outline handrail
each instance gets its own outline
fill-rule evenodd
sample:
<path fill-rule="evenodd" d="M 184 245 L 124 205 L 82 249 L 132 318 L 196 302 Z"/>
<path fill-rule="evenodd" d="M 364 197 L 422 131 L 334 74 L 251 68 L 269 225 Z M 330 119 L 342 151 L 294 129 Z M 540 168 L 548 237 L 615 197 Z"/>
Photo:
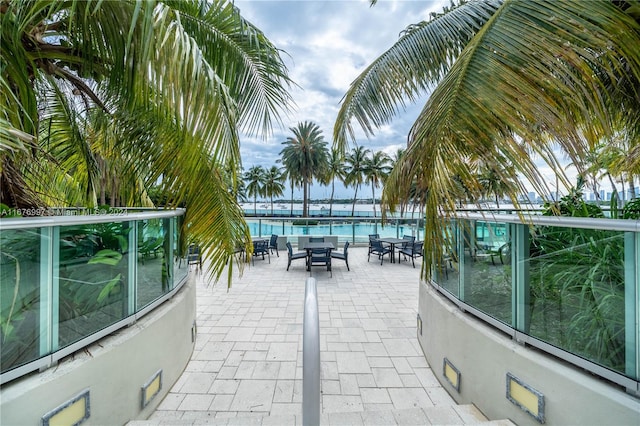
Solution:
<path fill-rule="evenodd" d="M 305 286 L 305 296 L 303 330 L 303 384 L 302 407 L 302 421 L 303 425 L 319 425 L 320 421 L 320 352 L 319 319 L 316 283 L 315 278 L 307 278 Z"/>
<path fill-rule="evenodd" d="M 522 224 L 528 224 L 545 226 L 568 227 L 592 229 L 611 231 L 636 232 L 640 232 L 640 220 L 628 219 L 594 218 L 558 216 L 526 215 L 526 212 L 521 212 L 525 215 L 523 220 L 517 215 L 493 214 L 462 212 L 457 217 L 451 216 L 450 219 L 465 219 L 481 221 Z"/>
<path fill-rule="evenodd" d="M 22 229 L 42 227 L 80 225 L 110 222 L 122 222 L 135 220 L 156 219 L 164 219 L 185 215 L 185 209 L 181 208 L 171 209 L 160 209 L 140 211 L 128 211 L 132 209 L 118 208 L 114 212 L 103 214 L 95 213 L 96 210 L 84 209 L 85 214 L 75 214 L 63 216 L 42 216 L 1 218 L 0 223 L 0 229 L 4 230 L 15 229 Z"/>

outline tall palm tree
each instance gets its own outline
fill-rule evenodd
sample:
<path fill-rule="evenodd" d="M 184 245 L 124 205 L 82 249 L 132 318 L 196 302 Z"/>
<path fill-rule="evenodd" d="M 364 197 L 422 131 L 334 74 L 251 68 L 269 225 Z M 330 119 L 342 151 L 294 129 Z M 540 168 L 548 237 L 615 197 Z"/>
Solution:
<path fill-rule="evenodd" d="M 146 190 L 160 181 L 169 208 L 182 201 L 187 207 L 184 230 L 203 248 L 212 271 L 219 278 L 237 243 L 247 243 L 250 235 L 239 206 L 225 184 L 224 169 L 240 163 L 238 128 L 254 134 L 267 131 L 291 101 L 287 91 L 290 81 L 279 50 L 254 26 L 243 18 L 232 2 L 221 0 L 146 1 L 124 0 L 116 2 L 89 0 L 52 1 L 40 0 L 13 0 L 0 2 L 2 61 L 0 76 L 0 202 L 13 207 L 80 204 L 91 206 L 107 198 L 138 206 L 145 197 Z M 207 182 L 208 191 L 202 191 L 202 182 Z"/>
<path fill-rule="evenodd" d="M 481 164 L 479 167 L 478 180 L 483 196 L 488 197 L 493 197 L 497 208 L 500 208 L 499 200 L 507 194 L 515 190 L 509 186 L 513 179 L 513 169 L 512 167 L 507 170 L 499 170 L 492 164 Z"/>
<path fill-rule="evenodd" d="M 374 218 L 376 215 L 376 207 L 375 188 L 378 188 L 382 182 L 384 182 L 391 170 L 391 159 L 387 154 L 382 151 L 378 151 L 373 153 L 370 157 L 366 157 L 364 163 L 364 168 L 363 173 L 365 178 L 365 182 L 371 184 L 372 189 L 373 209 Z"/>
<path fill-rule="evenodd" d="M 257 215 L 257 196 L 265 196 L 265 189 L 266 175 L 265 171 L 263 167 L 258 165 L 254 165 L 245 174 L 243 179 L 247 182 L 246 186 L 246 190 L 248 195 L 253 197 L 254 205 L 254 215 Z"/>
<path fill-rule="evenodd" d="M 328 159 L 328 148 L 321 131 L 318 125 L 309 121 L 299 123 L 296 127 L 290 128 L 294 135 L 281 143 L 286 146 L 280 152 L 282 162 L 290 177 L 302 183 L 303 191 L 303 217 L 308 217 L 308 202 L 310 186 L 314 178 L 318 178 L 324 174 L 327 167 Z"/>
<path fill-rule="evenodd" d="M 354 216 L 358 190 L 364 181 L 365 160 L 370 152 L 371 151 L 361 146 L 357 146 L 345 156 L 345 184 L 348 186 L 352 186 L 355 188 L 352 208 L 352 217 Z"/>
<path fill-rule="evenodd" d="M 479 0 L 457 4 L 423 22 L 409 26 L 396 43 L 372 63 L 354 80 L 344 98 L 334 128 L 334 143 L 343 150 L 349 136 L 353 139 L 352 118 L 360 124 L 367 135 L 391 120 L 401 106 L 428 91 L 432 92 L 410 131 L 402 168 L 396 165 L 385 186 L 382 199 L 392 208 L 404 198 L 416 175 L 428 185 L 426 199 L 425 257 L 430 260 L 423 263 L 428 274 L 442 247 L 444 219 L 441 214 L 453 216 L 456 208 L 450 176 L 458 175 L 467 187 L 474 189 L 476 180 L 468 160 L 474 157 L 490 162 L 501 168 L 513 164 L 517 175 L 530 182 L 537 193 L 546 193 L 544 179 L 537 163 L 540 158 L 560 174 L 553 148 L 559 146 L 567 157 L 576 164 L 588 149 L 581 138 L 583 134 L 610 135 L 612 117 L 622 116 L 625 130 L 637 134 L 640 99 L 636 88 L 640 86 L 640 26 L 636 1 L 551 1 Z M 525 192 L 525 186 L 518 179 L 508 196 L 517 207 L 519 192 Z"/>
<path fill-rule="evenodd" d="M 277 166 L 272 166 L 271 168 L 267 169 L 264 175 L 264 182 L 263 191 L 264 195 L 270 198 L 271 210 L 271 214 L 273 217 L 273 196 L 282 196 L 284 192 L 284 186 L 283 182 L 287 178 Z"/>
<path fill-rule="evenodd" d="M 344 159 L 342 154 L 338 150 L 332 149 L 329 156 L 327 167 L 325 175 L 321 178 L 321 182 L 325 185 L 331 184 L 331 189 L 329 215 L 331 218 L 332 214 L 332 207 L 335 191 L 335 182 L 336 178 L 340 181 L 344 183 L 346 174 L 344 164 Z"/>

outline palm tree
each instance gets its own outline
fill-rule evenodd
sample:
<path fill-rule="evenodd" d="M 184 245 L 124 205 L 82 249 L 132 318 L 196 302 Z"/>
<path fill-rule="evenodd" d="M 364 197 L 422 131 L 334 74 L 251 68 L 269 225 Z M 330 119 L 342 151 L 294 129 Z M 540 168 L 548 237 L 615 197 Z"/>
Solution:
<path fill-rule="evenodd" d="M 331 189 L 329 215 L 331 218 L 332 214 L 332 206 L 335 190 L 335 182 L 336 178 L 343 182 L 345 181 L 345 173 L 344 160 L 342 155 L 339 151 L 332 149 L 329 156 L 326 174 L 321 178 L 321 182 L 325 185 L 331 184 Z"/>
<path fill-rule="evenodd" d="M 244 174 L 244 180 L 247 182 L 246 189 L 248 195 L 253 197 L 254 205 L 254 215 L 257 215 L 257 196 L 265 196 L 265 189 L 266 175 L 265 171 L 262 166 L 257 165 L 252 167 Z"/>
<path fill-rule="evenodd" d="M 183 202 L 187 207 L 184 229 L 203 248 L 212 270 L 218 278 L 238 243 L 248 244 L 249 234 L 242 211 L 225 184 L 224 170 L 240 163 L 238 136 L 239 127 L 252 134 L 268 131 L 292 99 L 287 91 L 290 81 L 279 51 L 255 26 L 243 19 L 233 2 L 196 0 L 172 1 L 145 1 L 123 0 L 116 2 L 73 0 L 62 2 L 15 0 L 0 3 L 2 54 L 0 81 L 0 202 L 15 208 L 78 204 L 92 206 L 108 199 L 137 206 L 144 201 L 147 189 L 159 182 L 169 208 Z M 205 181 L 209 190 L 201 190 Z"/>
<path fill-rule="evenodd" d="M 428 275 L 444 243 L 442 230 L 447 216 L 455 216 L 454 184 L 449 176 L 459 175 L 465 187 L 474 188 L 476 179 L 471 171 L 470 158 L 478 158 L 501 169 L 513 164 L 516 174 L 531 183 L 537 193 L 545 193 L 545 181 L 537 163 L 541 159 L 559 173 L 554 147 L 560 147 L 565 155 L 576 165 L 587 150 L 581 135 L 610 135 L 612 117 L 621 117 L 626 131 L 637 135 L 640 102 L 637 96 L 626 97 L 625 93 L 640 86 L 640 21 L 631 2 L 605 1 L 588 2 L 554 1 L 484 0 L 463 2 L 431 16 L 429 20 L 408 27 L 395 44 L 372 63 L 352 83 L 343 100 L 334 128 L 335 145 L 344 150 L 348 138 L 355 134 L 350 122 L 355 119 L 369 137 L 376 128 L 388 123 L 406 102 L 434 89 L 409 132 L 407 150 L 399 168 L 397 164 L 386 183 L 383 198 L 391 209 L 405 198 L 416 175 L 426 184 L 425 267 Z M 514 182 L 508 196 L 517 208 L 520 191 L 525 192 L 524 184 L 519 180 Z"/>
<path fill-rule="evenodd" d="M 491 197 L 494 199 L 497 208 L 499 209 L 500 205 L 499 201 L 508 193 L 516 192 L 518 188 L 512 188 L 512 182 L 517 180 L 513 167 L 499 168 L 494 164 L 481 161 L 476 161 L 476 168 L 475 170 L 477 182 L 477 191 L 472 191 L 477 195 L 479 200 Z"/>
<path fill-rule="evenodd" d="M 365 178 L 365 182 L 371 184 L 372 189 L 373 209 L 374 217 L 376 217 L 376 207 L 375 188 L 378 188 L 382 182 L 384 182 L 391 170 L 391 158 L 385 153 L 381 151 L 377 151 L 370 157 L 365 158 L 363 174 Z"/>
<path fill-rule="evenodd" d="M 264 182 L 263 191 L 265 196 L 270 197 L 271 210 L 271 214 L 273 217 L 273 196 L 282 196 L 284 192 L 284 186 L 283 182 L 286 178 L 278 167 L 272 166 L 271 168 L 266 170 L 264 177 Z"/>
<path fill-rule="evenodd" d="M 308 217 L 308 201 L 310 186 L 314 178 L 322 176 L 327 167 L 328 159 L 328 153 L 327 144 L 322 136 L 322 132 L 317 124 L 309 121 L 298 123 L 297 127 L 290 128 L 294 135 L 281 143 L 285 146 L 280 153 L 282 162 L 291 179 L 302 182 L 303 192 L 303 217 Z"/>
<path fill-rule="evenodd" d="M 371 151 L 361 146 L 356 146 L 345 158 L 345 185 L 355 187 L 352 209 L 352 218 L 355 213 L 355 206 L 357 198 L 357 193 L 359 188 L 364 181 L 365 160 L 370 152 Z"/>

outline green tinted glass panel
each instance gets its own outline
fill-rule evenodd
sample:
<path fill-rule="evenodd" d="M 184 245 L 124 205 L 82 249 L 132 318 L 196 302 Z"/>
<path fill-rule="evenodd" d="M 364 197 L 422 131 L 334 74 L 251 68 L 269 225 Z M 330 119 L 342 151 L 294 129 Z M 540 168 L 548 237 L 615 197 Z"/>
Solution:
<path fill-rule="evenodd" d="M 186 243 L 182 244 L 180 229 L 182 221 L 182 217 L 173 218 L 174 223 L 173 230 L 174 234 L 173 239 L 173 253 L 174 257 L 173 266 L 174 285 L 182 281 L 188 274 L 189 270 L 186 258 Z"/>
<path fill-rule="evenodd" d="M 59 286 L 58 314 L 59 328 L 58 334 L 60 348 L 75 342 L 120 320 L 126 316 L 128 275 L 128 235 L 130 228 L 127 221 L 122 223 L 105 223 L 60 227 L 58 282 Z"/>
<path fill-rule="evenodd" d="M 8 230 L 0 232 L 0 360 L 2 373 L 13 368 L 39 358 L 40 323 L 40 255 L 41 251 L 40 230 L 37 228 L 25 230 Z"/>
<path fill-rule="evenodd" d="M 171 263 L 167 265 L 168 255 L 170 229 L 168 220 L 160 219 L 150 219 L 138 221 L 138 237 L 137 293 L 136 308 L 140 309 L 160 297 L 171 289 L 173 269 Z"/>
<path fill-rule="evenodd" d="M 531 242 L 530 281 L 531 316 L 530 335 L 563 349 L 617 371 L 624 372 L 625 367 L 624 236 L 622 232 L 571 228 L 538 227 Z"/>
<path fill-rule="evenodd" d="M 478 221 L 464 224 L 463 252 L 464 266 L 463 282 L 464 292 L 464 301 L 483 312 L 507 324 L 512 324 L 512 268 L 509 256 L 506 249 L 509 243 L 504 224 L 487 223 Z"/>

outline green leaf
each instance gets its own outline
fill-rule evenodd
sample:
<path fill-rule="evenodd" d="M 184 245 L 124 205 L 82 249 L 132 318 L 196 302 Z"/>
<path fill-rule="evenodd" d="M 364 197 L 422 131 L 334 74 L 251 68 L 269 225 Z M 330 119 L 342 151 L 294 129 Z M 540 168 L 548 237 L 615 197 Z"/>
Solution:
<path fill-rule="evenodd" d="M 101 291 L 98 296 L 97 298 L 97 302 L 100 303 L 104 301 L 109 295 L 114 288 L 120 283 L 121 275 L 122 274 L 118 274 L 116 277 L 109 281 Z"/>
<path fill-rule="evenodd" d="M 87 263 L 90 264 L 102 264 L 107 265 L 114 266 L 118 264 L 122 258 L 122 254 L 114 250 L 104 249 L 96 253 Z"/>

